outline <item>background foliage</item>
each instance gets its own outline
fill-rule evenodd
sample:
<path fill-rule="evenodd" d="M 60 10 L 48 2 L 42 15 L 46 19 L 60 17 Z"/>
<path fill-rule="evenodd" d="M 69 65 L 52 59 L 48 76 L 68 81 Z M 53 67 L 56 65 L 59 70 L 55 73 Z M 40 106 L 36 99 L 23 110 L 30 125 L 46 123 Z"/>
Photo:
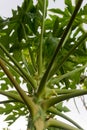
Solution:
<path fill-rule="evenodd" d="M 0 107 L 0 114 L 4 113 L 4 115 L 7 115 L 6 120 L 10 125 L 21 116 L 25 116 L 28 120 L 29 125 L 28 127 L 33 130 L 34 128 L 33 120 L 31 116 L 32 112 L 28 110 L 28 101 L 24 98 L 19 90 L 15 90 L 14 87 L 15 85 L 9 77 L 6 72 L 4 73 L 2 69 L 2 65 L 6 65 L 8 69 L 12 75 L 17 82 L 23 89 L 25 94 L 31 99 L 31 96 L 35 104 L 41 107 L 40 115 L 42 115 L 45 121 L 55 117 L 55 115 L 59 115 L 64 118 L 72 122 L 73 122 L 62 114 L 62 112 L 68 112 L 69 110 L 68 106 L 63 106 L 63 101 L 70 98 L 81 95 L 87 94 L 87 83 L 86 76 L 84 72 L 87 65 L 86 58 L 87 60 L 87 33 L 83 25 L 87 23 L 87 5 L 80 9 L 77 14 L 75 18 L 76 19 L 72 18 L 74 10 L 76 5 L 73 5 L 71 0 L 65 0 L 65 6 L 66 4 L 64 11 L 58 8 L 54 8 L 48 9 L 49 0 L 45 0 L 47 1 L 38 0 L 36 4 L 33 3 L 33 0 L 25 0 L 20 8 L 18 5 L 17 10 L 12 10 L 12 17 L 10 18 L 4 19 L 0 16 L 0 60 L 1 58 L 0 64 L 1 68 L 0 69 L 0 94 L 7 96 L 9 98 L 5 101 L 0 101 L 5 105 Z M 48 130 L 58 130 L 58 126 L 52 125 L 51 126 L 47 125 Z M 66 31 L 66 29 L 71 18 L 73 23 Z M 63 40 L 63 36 L 64 32 L 66 35 Z M 81 127 L 73 123 L 80 129 Z M 59 126 L 59 129 L 65 129 Z M 31 111 L 30 102 L 29 104 L 30 109 Z M 44 110 L 46 112 L 44 115 Z M 2 64 L 2 60 L 4 63 Z M 61 40 L 61 45 L 60 43 Z M 79 86 L 79 91 L 78 89 Z"/>

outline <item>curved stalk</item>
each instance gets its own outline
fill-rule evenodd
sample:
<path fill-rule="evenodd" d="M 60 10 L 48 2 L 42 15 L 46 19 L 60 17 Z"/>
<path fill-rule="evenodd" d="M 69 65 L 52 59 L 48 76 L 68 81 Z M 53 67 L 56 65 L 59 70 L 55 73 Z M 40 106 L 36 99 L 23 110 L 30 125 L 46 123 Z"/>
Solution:
<path fill-rule="evenodd" d="M 58 45 L 55 52 L 54 53 L 54 54 L 50 63 L 49 64 L 47 69 L 44 75 L 45 76 L 43 76 L 38 89 L 37 95 L 39 98 L 42 94 L 45 87 L 46 81 L 48 77 L 49 73 L 56 58 L 60 49 L 61 48 L 68 33 L 72 25 L 77 13 L 78 13 L 78 11 L 81 5 L 83 0 L 82 0 L 78 1 L 78 2 L 73 13 L 71 18 L 64 32 Z"/>
<path fill-rule="evenodd" d="M 35 82 L 33 78 L 32 80 L 32 78 L 29 74 L 28 75 L 26 71 L 24 71 L 24 70 L 19 64 L 9 53 L 1 43 L 0 44 L 0 48 L 5 52 L 3 53 L 7 53 L 6 54 L 9 58 L 15 65 L 26 78 L 30 83 L 32 86 L 32 87 L 36 88 L 36 82 Z"/>
<path fill-rule="evenodd" d="M 76 128 L 61 121 L 54 119 L 50 119 L 46 122 L 46 126 L 47 128 L 49 127 L 53 127 L 56 128 L 54 127 L 59 128 L 66 130 L 82 130 L 77 128 Z"/>
<path fill-rule="evenodd" d="M 10 80 L 11 82 L 14 86 L 19 94 L 26 105 L 30 111 L 32 116 L 35 116 L 33 115 L 35 111 L 34 110 L 35 106 L 33 100 L 32 102 L 32 98 L 28 97 L 24 91 L 19 85 L 15 79 L 14 78 L 10 71 L 8 70 L 4 63 L 2 59 L 0 59 L 0 65 L 2 69 Z"/>
<path fill-rule="evenodd" d="M 0 55 L 0 58 L 9 66 L 16 72 L 22 76 L 21 72 L 14 66 L 7 60 L 5 59 L 7 58 L 5 58 Z"/>
<path fill-rule="evenodd" d="M 45 21 L 46 7 L 46 0 L 44 0 L 43 3 L 43 16 L 42 21 L 41 34 L 40 42 L 39 49 L 39 58 L 38 62 L 39 60 L 38 67 L 38 71 L 40 77 L 42 70 L 42 48 L 43 42 L 44 28 L 44 22 L 45 24 L 44 20 Z"/>
<path fill-rule="evenodd" d="M 37 70 L 36 65 L 35 61 L 36 62 L 31 49 L 29 46 L 28 51 L 31 59 L 32 67 L 33 65 L 33 69 L 36 73 Z"/>
<path fill-rule="evenodd" d="M 57 108 L 51 107 L 51 109 L 50 107 L 48 111 L 63 118 L 65 119 L 74 125 L 78 128 L 82 130 L 84 129 L 80 126 L 78 125 L 80 124 L 78 124 L 73 120 L 61 112 L 56 109 Z"/>
<path fill-rule="evenodd" d="M 8 91 L 6 91 L 0 90 L 0 94 L 1 94 L 5 96 L 13 99 L 14 100 L 18 101 L 22 103 L 24 103 L 24 102 L 21 97 L 17 94 L 12 93 Z"/>
<path fill-rule="evenodd" d="M 78 114 L 79 112 L 80 114 L 79 109 L 76 102 L 75 97 L 73 100 L 76 108 L 78 112 Z"/>
<path fill-rule="evenodd" d="M 59 68 L 61 68 L 70 55 L 74 52 L 76 48 L 82 44 L 83 44 L 83 43 L 87 38 L 87 33 L 84 33 L 84 34 L 79 41 L 79 42 L 76 43 L 67 54 L 61 61 L 61 62 L 58 66 L 58 64 L 55 66 L 54 67 L 50 73 L 49 75 L 49 79 L 57 70 L 58 72 Z M 56 70 L 56 68 L 57 68 L 57 69 Z"/>
<path fill-rule="evenodd" d="M 56 95 L 60 96 L 58 95 L 70 94 L 71 93 L 84 91 L 85 90 L 77 89 L 60 89 L 56 88 L 52 89 L 47 88 L 46 91 L 48 92 L 47 96 L 51 95 L 52 96 L 58 96 Z"/>
<path fill-rule="evenodd" d="M 67 94 L 65 94 L 61 96 L 54 97 L 44 101 L 42 105 L 43 105 L 44 109 L 46 109 L 46 110 L 50 107 L 60 102 L 71 98 L 80 96 L 85 95 L 87 94 L 87 90 L 81 90 L 79 91 L 74 92 Z"/>
<path fill-rule="evenodd" d="M 32 48 L 28 47 L 28 52 L 29 50 L 30 57 L 34 71 L 36 71 L 36 67 L 35 62 L 33 55 L 31 51 L 31 49 Z M 23 30 L 26 41 L 27 43 L 28 39 L 24 25 L 21 23 Z M 27 24 L 26 26 L 28 26 Z"/>
<path fill-rule="evenodd" d="M 7 60 L 5 59 L 7 58 L 2 57 L 1 55 L 0 57 L 10 68 L 11 66 L 11 69 L 17 73 L 19 75 L 25 80 L 27 80 L 25 76 L 13 65 Z M 31 83 L 28 81 L 27 81 L 27 82 Z"/>
<path fill-rule="evenodd" d="M 87 63 L 81 67 L 77 68 L 76 69 L 66 73 L 65 74 L 58 77 L 56 77 L 52 79 L 52 83 L 55 83 L 53 84 L 58 83 L 65 78 L 66 78 L 74 74 L 75 73 L 76 73 L 82 70 L 87 67 Z"/>
<path fill-rule="evenodd" d="M 4 104 L 8 103 L 19 102 L 19 101 L 12 99 L 8 100 L 0 101 L 0 104 Z"/>

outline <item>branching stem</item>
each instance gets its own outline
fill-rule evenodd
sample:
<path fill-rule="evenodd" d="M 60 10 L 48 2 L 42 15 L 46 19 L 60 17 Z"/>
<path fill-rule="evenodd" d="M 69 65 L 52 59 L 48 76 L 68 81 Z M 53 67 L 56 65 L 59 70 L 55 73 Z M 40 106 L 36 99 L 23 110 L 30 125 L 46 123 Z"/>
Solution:
<path fill-rule="evenodd" d="M 76 16 L 81 5 L 83 1 L 84 0 L 79 0 L 76 6 L 71 18 L 63 34 L 59 43 L 53 56 L 51 62 L 50 62 L 46 71 L 43 77 L 42 76 L 42 80 L 41 80 L 37 94 L 37 95 L 39 98 L 42 94 L 45 87 L 46 81 L 48 77 L 49 73 L 56 58 L 60 49 L 61 48 L 64 41 L 71 27 Z"/>

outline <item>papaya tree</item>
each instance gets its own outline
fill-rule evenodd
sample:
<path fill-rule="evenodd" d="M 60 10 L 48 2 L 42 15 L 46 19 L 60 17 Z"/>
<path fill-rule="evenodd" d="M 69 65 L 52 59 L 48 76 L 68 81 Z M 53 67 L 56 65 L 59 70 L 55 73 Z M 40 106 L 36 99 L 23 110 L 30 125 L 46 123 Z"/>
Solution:
<path fill-rule="evenodd" d="M 65 6 L 64 10 L 57 8 L 53 8 L 49 9 L 48 7 L 50 0 L 38 0 L 35 4 L 33 0 L 24 0 L 22 6 L 18 6 L 16 10 L 12 10 L 12 17 L 3 19 L 5 18 L 0 17 L 0 94 L 6 96 L 7 100 L 0 101 L 0 104 L 4 104 L 0 108 L 0 114 L 6 115 L 5 121 L 10 125 L 16 121 L 20 116 L 25 116 L 28 122 L 27 130 L 83 130 L 80 125 L 68 117 L 63 113 L 69 110 L 66 106 L 63 105 L 64 101 L 69 99 L 87 94 L 87 83 L 86 76 L 84 72 L 87 65 L 87 32 L 83 25 L 87 23 L 87 5 L 81 6 L 83 1 L 84 0 L 77 0 L 73 5 L 72 0 L 64 0 Z M 72 123 L 74 125 L 70 125 L 55 118 L 56 114 L 57 115 Z"/>

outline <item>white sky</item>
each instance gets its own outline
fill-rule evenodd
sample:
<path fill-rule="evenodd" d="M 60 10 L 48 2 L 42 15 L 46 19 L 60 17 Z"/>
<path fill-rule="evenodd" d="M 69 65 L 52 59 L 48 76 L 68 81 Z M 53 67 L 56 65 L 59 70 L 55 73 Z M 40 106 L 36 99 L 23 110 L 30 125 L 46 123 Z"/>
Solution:
<path fill-rule="evenodd" d="M 69 103 L 67 103 L 71 110 L 72 111 L 66 114 L 69 115 L 71 118 L 72 116 L 72 119 L 78 122 L 84 129 L 85 130 L 87 130 L 87 112 L 84 108 L 83 105 L 80 100 L 77 100 L 77 104 L 79 108 L 80 114 L 78 113 L 72 101 L 71 99 Z M 6 17 L 10 17 L 11 15 L 11 9 L 16 9 L 17 5 L 20 5 L 21 4 L 23 0 L 0 0 L 0 16 Z M 15 123 L 10 127 L 9 126 L 10 130 L 26 130 L 25 126 L 26 124 L 25 119 L 22 117 L 20 120 Z M 57 4 L 52 3 L 53 0 L 50 0 L 50 7 L 55 7 L 56 4 L 56 6 L 56 7 L 60 7 L 62 8 L 64 7 L 64 3 L 63 1 L 65 0 L 60 0 L 60 2 L 56 0 L 56 3 Z M 7 124 L 3 121 L 4 117 L 4 115 L 0 115 L 0 130 L 3 128 L 6 128 L 7 126 Z M 87 3 L 87 0 L 84 0 L 84 4 Z M 1 99 L 1 95 L 0 97 Z"/>

